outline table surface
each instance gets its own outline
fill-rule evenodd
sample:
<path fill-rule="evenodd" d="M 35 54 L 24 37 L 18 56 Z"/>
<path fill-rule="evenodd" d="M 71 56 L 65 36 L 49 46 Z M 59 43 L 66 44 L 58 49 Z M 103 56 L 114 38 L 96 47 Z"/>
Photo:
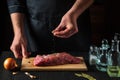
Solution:
<path fill-rule="evenodd" d="M 8 51 L 3 51 L 5 52 L 1 52 L 0 57 L 0 65 L 1 63 L 0 68 L 0 80 L 22 80 L 20 79 L 25 80 L 89 80 L 87 79 L 82 77 L 78 77 L 73 74 L 78 73 L 84 73 L 89 75 L 93 77 L 97 80 L 120 80 L 120 78 L 113 78 L 109 77 L 107 73 L 105 72 L 98 71 L 95 67 L 96 66 L 90 66 L 88 62 L 88 57 L 84 55 L 87 55 L 87 52 L 71 52 L 74 53 L 72 54 L 77 53 L 76 55 L 83 56 L 85 60 L 86 64 L 88 68 L 88 71 L 29 71 L 30 74 L 37 76 L 37 78 L 36 79 L 32 79 L 23 73 L 26 73 L 23 71 L 17 70 L 16 69 L 17 73 L 16 75 L 11 74 L 13 73 L 13 71 L 9 71 L 4 69 L 3 64 L 4 60 L 8 57 L 13 57 L 14 59 L 13 53 Z M 16 59 L 17 63 L 20 67 L 21 61 L 21 59 Z"/>

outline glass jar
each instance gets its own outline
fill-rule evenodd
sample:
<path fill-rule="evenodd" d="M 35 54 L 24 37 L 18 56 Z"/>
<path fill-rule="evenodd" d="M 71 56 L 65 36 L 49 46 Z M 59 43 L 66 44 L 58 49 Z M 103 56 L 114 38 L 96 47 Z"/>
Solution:
<path fill-rule="evenodd" d="M 89 64 L 92 65 L 96 65 L 96 63 L 98 52 L 98 47 L 94 45 L 92 45 L 90 46 L 89 55 Z"/>
<path fill-rule="evenodd" d="M 110 77 L 120 77 L 120 57 L 119 44 L 119 40 L 112 40 L 111 48 L 108 53 L 108 63 L 107 72 Z"/>
<path fill-rule="evenodd" d="M 103 39 L 102 42 L 102 44 L 100 48 L 98 49 L 100 50 L 98 55 L 97 58 L 96 67 L 99 71 L 103 71 L 103 72 L 107 71 L 107 58 L 109 46 L 107 39 Z"/>

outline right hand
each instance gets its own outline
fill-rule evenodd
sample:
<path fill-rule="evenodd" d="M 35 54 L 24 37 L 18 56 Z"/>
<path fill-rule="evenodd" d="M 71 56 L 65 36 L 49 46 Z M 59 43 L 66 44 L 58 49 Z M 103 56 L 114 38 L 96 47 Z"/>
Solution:
<path fill-rule="evenodd" d="M 11 50 L 14 54 L 15 58 L 23 58 L 24 57 L 26 58 L 31 54 L 27 52 L 27 42 L 25 38 L 26 37 L 19 34 L 17 35 L 15 35 L 11 46 L 10 48 Z"/>
<path fill-rule="evenodd" d="M 77 33 L 78 32 L 77 19 L 78 18 L 76 18 L 72 15 L 68 13 L 66 13 L 62 18 L 60 23 L 52 32 L 54 36 L 62 38 L 68 38 Z"/>

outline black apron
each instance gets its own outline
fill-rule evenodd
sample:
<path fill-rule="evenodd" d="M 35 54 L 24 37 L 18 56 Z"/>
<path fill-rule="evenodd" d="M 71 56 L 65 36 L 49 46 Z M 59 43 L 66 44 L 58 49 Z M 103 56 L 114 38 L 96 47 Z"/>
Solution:
<path fill-rule="evenodd" d="M 45 53 L 57 52 L 64 51 L 84 51 L 88 50 L 90 43 L 90 26 L 89 11 L 87 10 L 80 16 L 77 22 L 78 24 L 79 32 L 73 36 L 69 38 L 66 39 L 62 38 L 58 38 L 52 35 L 54 34 L 50 33 L 58 26 L 60 22 L 63 15 L 71 8 L 74 3 L 75 0 L 26 0 L 27 6 L 28 12 L 27 10 L 27 15 L 25 27 L 25 31 L 28 42 L 28 49 L 30 52 Z"/>

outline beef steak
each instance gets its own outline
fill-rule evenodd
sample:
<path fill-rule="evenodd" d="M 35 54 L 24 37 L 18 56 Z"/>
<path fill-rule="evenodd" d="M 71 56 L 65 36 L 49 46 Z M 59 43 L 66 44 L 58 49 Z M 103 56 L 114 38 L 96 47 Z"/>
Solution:
<path fill-rule="evenodd" d="M 36 66 L 50 66 L 57 65 L 70 64 L 77 64 L 82 62 L 83 61 L 79 58 L 73 56 L 66 52 L 62 52 L 60 53 L 54 53 L 46 55 L 37 55 L 34 59 L 33 65 L 34 64 Z"/>

